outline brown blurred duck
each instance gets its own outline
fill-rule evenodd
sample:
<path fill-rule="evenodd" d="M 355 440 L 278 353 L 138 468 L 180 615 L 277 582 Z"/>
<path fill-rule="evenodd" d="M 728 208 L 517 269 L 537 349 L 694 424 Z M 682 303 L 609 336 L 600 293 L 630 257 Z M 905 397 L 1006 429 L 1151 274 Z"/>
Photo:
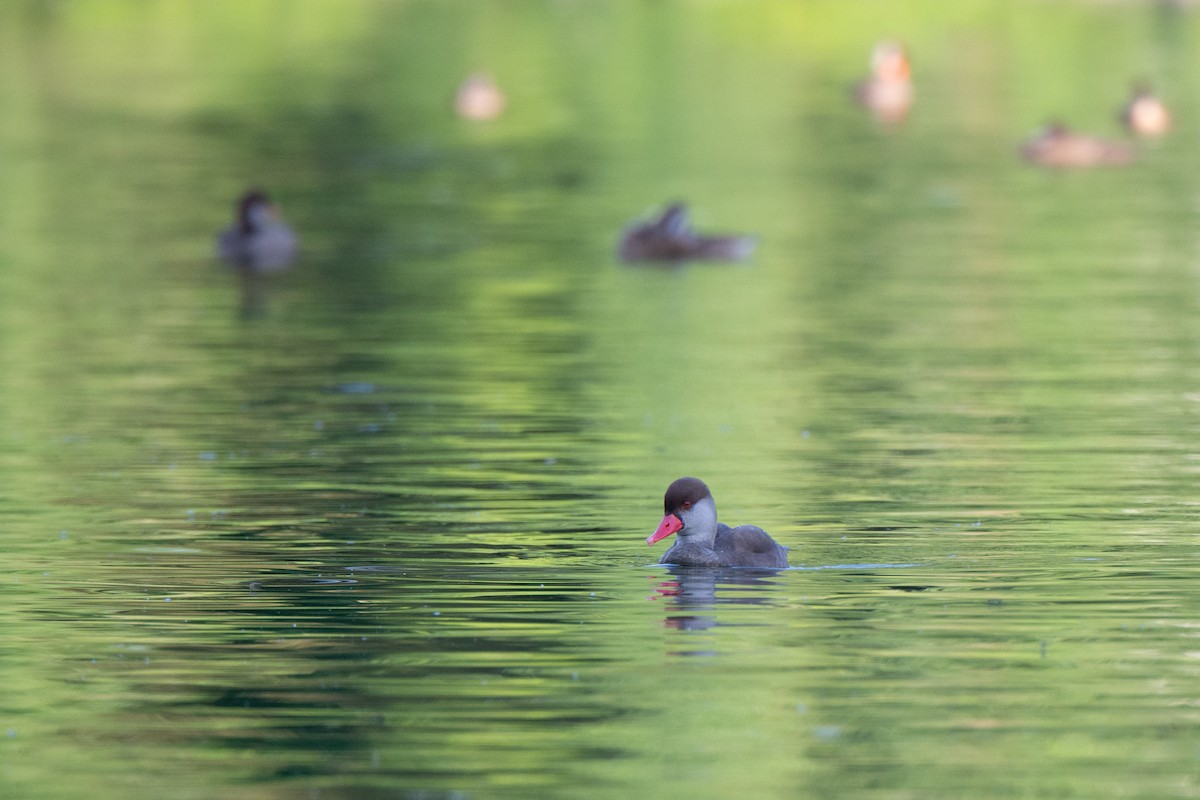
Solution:
<path fill-rule="evenodd" d="M 858 103 L 870 110 L 879 121 L 887 123 L 898 123 L 906 117 L 913 100 L 913 87 L 911 79 L 911 67 L 906 50 L 901 43 L 889 40 L 878 43 L 873 49 L 870 61 L 871 73 L 868 78 L 855 86 L 854 96 Z"/>
<path fill-rule="evenodd" d="M 1130 143 L 1073 132 L 1062 124 L 1054 123 L 1043 128 L 1024 142 L 1020 150 L 1021 156 L 1031 163 L 1052 168 L 1072 168 L 1098 166 L 1115 166 L 1129 164 L 1135 159 L 1135 150 Z"/>
<path fill-rule="evenodd" d="M 634 222 L 625 229 L 618 246 L 618 256 L 626 262 L 647 261 L 680 262 L 690 260 L 738 261 L 746 258 L 753 252 L 755 241 L 754 237 L 737 235 L 701 236 L 692 229 L 686 207 L 680 202 L 667 207 L 661 215 L 649 221 Z"/>
<path fill-rule="evenodd" d="M 761 527 L 744 525 L 733 528 L 718 522 L 714 499 L 705 483 L 695 477 L 683 477 L 670 484 L 664 496 L 664 516 L 658 527 L 645 541 L 651 545 L 673 534 L 677 535 L 676 542 L 661 556 L 660 563 L 704 567 L 752 567 L 777 569 L 788 568 L 788 548 L 777 543 Z"/>
<path fill-rule="evenodd" d="M 290 266 L 298 251 L 298 237 L 290 227 L 279 219 L 278 209 L 261 190 L 254 189 L 247 192 L 238 202 L 235 222 L 219 234 L 216 247 L 219 257 L 242 271 L 253 273 L 264 273 L 281 271 Z"/>

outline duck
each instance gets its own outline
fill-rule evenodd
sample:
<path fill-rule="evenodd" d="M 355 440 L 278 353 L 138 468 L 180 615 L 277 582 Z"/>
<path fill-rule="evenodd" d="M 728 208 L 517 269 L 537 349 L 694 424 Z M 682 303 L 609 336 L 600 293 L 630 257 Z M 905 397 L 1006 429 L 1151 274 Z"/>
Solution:
<path fill-rule="evenodd" d="M 245 193 L 237 203 L 235 222 L 218 235 L 216 246 L 218 256 L 241 271 L 255 274 L 281 271 L 289 267 L 297 255 L 299 242 L 296 233 L 285 223 L 280 220 L 277 208 L 262 190 L 252 189 Z"/>
<path fill-rule="evenodd" d="M 1120 118 L 1127 131 L 1134 135 L 1144 137 L 1154 137 L 1161 136 L 1168 132 L 1171 126 L 1171 115 L 1165 104 L 1152 91 L 1146 84 L 1135 85 L 1132 95 L 1121 111 Z"/>
<path fill-rule="evenodd" d="M 899 123 L 906 117 L 913 100 L 913 85 L 911 79 L 911 68 L 906 49 L 899 41 L 886 40 L 875 44 L 870 59 L 870 76 L 854 86 L 854 96 L 859 104 L 869 109 L 881 123 Z"/>
<path fill-rule="evenodd" d="M 716 567 L 745 567 L 779 569 L 788 568 L 788 547 L 779 544 L 761 528 L 751 525 L 743 525 L 733 528 L 718 521 L 715 502 L 708 486 L 700 479 L 693 477 L 681 477 L 670 484 L 664 496 L 664 516 L 657 528 L 645 541 L 649 546 L 675 533 L 677 540 L 661 557 L 660 563 L 687 566 Z"/>
<path fill-rule="evenodd" d="M 1128 164 L 1135 160 L 1136 152 L 1129 142 L 1110 140 L 1091 135 L 1073 132 L 1061 123 L 1053 123 L 1041 129 L 1023 143 L 1019 151 L 1024 159 L 1036 165 L 1057 168 L 1073 168 L 1097 166 L 1116 166 Z"/>
<path fill-rule="evenodd" d="M 746 259 L 753 251 L 756 243 L 754 237 L 738 235 L 701 236 L 692 229 L 687 208 L 683 203 L 672 203 L 655 219 L 634 222 L 625 228 L 618 246 L 618 255 L 624 262 L 655 261 L 678 263 L 690 260 L 738 261 Z"/>
<path fill-rule="evenodd" d="M 477 72 L 468 76 L 460 85 L 455 96 L 455 111 L 461 118 L 472 121 L 489 121 L 498 118 L 506 106 L 506 97 L 492 78 L 485 73 Z"/>

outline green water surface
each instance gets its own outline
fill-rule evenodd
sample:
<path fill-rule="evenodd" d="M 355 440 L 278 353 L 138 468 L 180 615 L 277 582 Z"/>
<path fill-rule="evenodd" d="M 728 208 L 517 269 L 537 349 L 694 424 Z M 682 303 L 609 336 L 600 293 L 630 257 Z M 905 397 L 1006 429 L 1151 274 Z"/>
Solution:
<path fill-rule="evenodd" d="M 24 800 L 639 798 L 867 799 L 1200 798 L 1200 597 L 1195 590 L 1200 411 L 1200 16 L 1165 4 L 1071 0 L 454 1 L 14 0 L 0 5 L 0 797 Z M 660 519 L 663 489 L 681 474 L 705 478 L 726 522 L 756 522 L 792 548 L 792 570 L 767 575 L 663 568 L 643 541 Z M 1149 80 L 1173 108 L 1176 129 L 1127 168 L 1054 174 L 1020 163 L 1017 144 L 1049 118 L 1118 138 L 1115 111 L 1136 79 Z M 627 222 L 673 199 L 690 202 L 698 228 L 758 235 L 750 262 L 642 268 L 616 263 L 615 240 Z M 290 273 L 245 285 L 212 258 L 213 239 L 247 185 L 267 187 L 303 238 L 304 256 Z M 875 41 L 900 37 L 911 49 L 917 101 L 904 125 L 884 129 L 848 99 Z M 476 69 L 492 73 L 509 98 L 501 119 L 472 124 L 451 113 L 456 85 Z"/>

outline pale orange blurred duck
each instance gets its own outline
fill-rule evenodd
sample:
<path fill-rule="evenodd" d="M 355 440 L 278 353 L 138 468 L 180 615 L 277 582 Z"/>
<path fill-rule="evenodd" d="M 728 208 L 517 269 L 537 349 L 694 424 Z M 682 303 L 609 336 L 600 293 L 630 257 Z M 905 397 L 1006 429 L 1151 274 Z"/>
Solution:
<path fill-rule="evenodd" d="M 1164 103 L 1145 85 L 1136 85 L 1130 99 L 1122 109 L 1120 117 L 1123 124 L 1131 134 L 1144 137 L 1155 137 L 1163 135 L 1168 132 L 1171 126 L 1171 115 Z"/>
<path fill-rule="evenodd" d="M 288 225 L 279 219 L 278 210 L 262 190 L 254 189 L 245 193 L 238 203 L 235 222 L 220 233 L 217 239 L 216 248 L 218 256 L 240 270 L 253 273 L 276 272 L 288 268 L 297 255 L 299 243 L 297 235 Z"/>
<path fill-rule="evenodd" d="M 1073 132 L 1060 123 L 1053 123 L 1040 130 L 1022 144 L 1020 152 L 1024 159 L 1036 165 L 1055 168 L 1077 168 L 1099 166 L 1116 166 L 1128 164 L 1135 160 L 1136 152 L 1130 143 Z"/>
<path fill-rule="evenodd" d="M 871 72 L 869 77 L 855 86 L 854 96 L 858 103 L 870 110 L 879 121 L 887 123 L 898 123 L 906 117 L 913 100 L 914 93 L 911 78 L 911 67 L 906 50 L 902 44 L 896 41 L 887 40 L 878 43 L 873 49 L 870 62 Z"/>
<path fill-rule="evenodd" d="M 473 73 L 466 78 L 458 88 L 455 98 L 455 111 L 461 118 L 473 121 L 489 121 L 498 118 L 506 106 L 506 97 L 499 87 L 489 75 L 482 73 Z"/>
<path fill-rule="evenodd" d="M 686 207 L 680 202 L 667 207 L 661 215 L 649 221 L 634 222 L 625 229 L 618 246 L 618 255 L 624 261 L 660 261 L 677 263 L 690 260 L 738 261 L 746 258 L 752 253 L 756 243 L 754 237 L 737 235 L 701 236 L 692 229 Z"/>

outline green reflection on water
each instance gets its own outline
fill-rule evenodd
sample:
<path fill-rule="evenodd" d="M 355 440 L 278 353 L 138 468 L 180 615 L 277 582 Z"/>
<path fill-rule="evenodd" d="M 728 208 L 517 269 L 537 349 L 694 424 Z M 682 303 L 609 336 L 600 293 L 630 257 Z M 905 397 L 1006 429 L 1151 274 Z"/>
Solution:
<path fill-rule="evenodd" d="M 539 3 L 9 3 L 0 10 L 0 288 L 0 502 L 9 571 L 0 582 L 0 786 L 12 797 L 598 797 L 1149 797 L 1196 796 L 1192 570 L 1196 401 L 1194 14 L 1131 3 Z M 666 482 L 688 472 L 708 479 L 725 520 L 764 524 L 809 568 L 748 581 L 668 572 L 645 545 Z M 1146 76 L 1174 105 L 1178 130 L 1127 170 L 1059 175 L 1017 163 L 1015 143 L 1050 116 L 1114 136 L 1113 110 L 1133 78 Z M 616 232 L 645 209 L 677 197 L 690 201 L 702 229 L 756 232 L 763 242 L 751 264 L 638 270 L 613 263 Z M 246 293 L 209 255 L 233 199 L 250 182 L 269 187 L 306 243 L 297 269 Z M 847 102 L 873 41 L 899 35 L 914 50 L 917 104 L 903 129 L 882 131 Z M 454 86 L 472 69 L 490 69 L 510 95 L 505 117 L 474 127 L 449 112 Z"/>

